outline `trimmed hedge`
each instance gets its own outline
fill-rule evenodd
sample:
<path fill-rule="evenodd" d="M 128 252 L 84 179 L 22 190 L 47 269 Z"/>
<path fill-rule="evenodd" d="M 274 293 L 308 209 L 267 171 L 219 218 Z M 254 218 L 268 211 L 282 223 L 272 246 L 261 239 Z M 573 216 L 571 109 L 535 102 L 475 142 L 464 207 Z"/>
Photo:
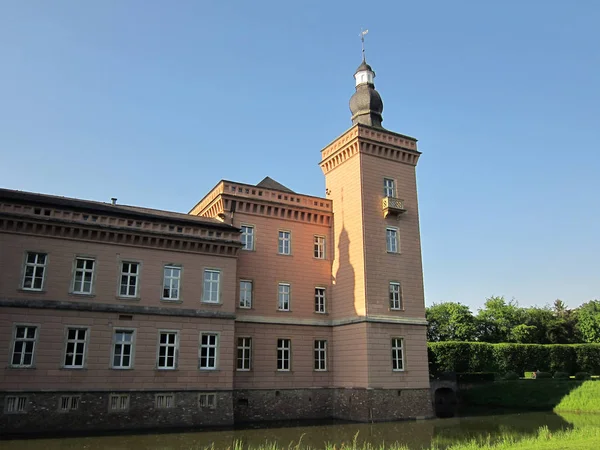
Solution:
<path fill-rule="evenodd" d="M 530 344 L 517 344 L 507 343 L 495 344 L 476 342 L 430 342 L 428 346 L 430 373 L 436 375 L 442 372 L 489 372 L 506 373 L 512 371 L 522 374 L 533 371 L 550 372 L 565 372 L 571 374 L 579 372 L 586 372 L 596 375 L 600 375 L 600 344 L 554 344 L 550 345 Z"/>

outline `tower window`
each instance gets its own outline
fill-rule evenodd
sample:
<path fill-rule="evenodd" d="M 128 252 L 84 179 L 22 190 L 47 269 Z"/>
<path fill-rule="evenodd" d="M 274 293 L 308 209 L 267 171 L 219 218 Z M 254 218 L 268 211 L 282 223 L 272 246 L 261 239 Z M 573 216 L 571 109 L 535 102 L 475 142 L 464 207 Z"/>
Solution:
<path fill-rule="evenodd" d="M 247 309 L 252 308 L 252 300 L 253 282 L 250 280 L 240 280 L 240 289 L 239 308 L 243 308 Z"/>
<path fill-rule="evenodd" d="M 321 287 L 316 287 L 315 290 L 315 312 L 318 313 L 325 313 L 326 311 L 325 296 L 325 288 Z"/>
<path fill-rule="evenodd" d="M 384 178 L 384 197 L 395 197 L 395 182 L 393 179 L 389 178 Z"/>
<path fill-rule="evenodd" d="M 386 230 L 386 245 L 388 253 L 399 253 L 399 248 L 398 229 L 393 227 L 388 227 Z"/>
<path fill-rule="evenodd" d="M 395 310 L 402 310 L 402 302 L 401 287 L 400 283 L 396 282 L 389 282 L 389 289 L 390 309 Z"/>
<path fill-rule="evenodd" d="M 291 355 L 291 339 L 277 339 L 277 371 L 290 371 Z"/>
<path fill-rule="evenodd" d="M 327 371 L 327 340 L 314 340 L 314 371 Z"/>
<path fill-rule="evenodd" d="M 278 311 L 290 311 L 290 284 L 284 283 L 279 283 L 278 288 Z"/>
<path fill-rule="evenodd" d="M 289 255 L 291 254 L 291 231 L 279 231 L 278 240 L 278 254 Z"/>
<path fill-rule="evenodd" d="M 403 350 L 403 338 L 392 338 L 391 342 L 392 350 L 392 367 L 393 371 L 404 371 Z"/>
<path fill-rule="evenodd" d="M 314 257 L 318 259 L 325 259 L 325 237 L 323 236 L 319 236 L 315 235 L 314 238 Z"/>
<path fill-rule="evenodd" d="M 241 228 L 242 233 L 241 236 L 241 240 L 243 245 L 242 249 L 245 250 L 250 250 L 248 251 L 254 250 L 254 226 L 246 225 L 242 225 Z"/>
<path fill-rule="evenodd" d="M 25 290 L 33 290 L 40 291 L 42 290 L 45 273 L 47 258 L 47 254 L 43 253 L 28 252 L 25 267 L 22 288 Z"/>

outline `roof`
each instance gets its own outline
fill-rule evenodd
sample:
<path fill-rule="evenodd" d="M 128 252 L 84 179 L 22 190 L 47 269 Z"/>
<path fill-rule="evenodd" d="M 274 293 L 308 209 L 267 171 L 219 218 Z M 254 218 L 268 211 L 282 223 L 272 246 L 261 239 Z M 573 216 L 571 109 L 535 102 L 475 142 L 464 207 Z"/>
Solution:
<path fill-rule="evenodd" d="M 255 186 L 260 187 L 267 189 L 270 189 L 277 190 L 289 193 L 295 194 L 295 192 L 290 189 L 267 176 Z"/>
<path fill-rule="evenodd" d="M 168 220 L 174 222 L 204 226 L 215 228 L 235 230 L 236 228 L 213 218 L 195 216 L 189 214 L 142 207 L 101 202 L 58 196 L 14 190 L 0 188 L 0 200 L 8 200 L 31 203 L 38 205 L 47 205 L 67 207 L 79 210 L 140 218 L 159 220 Z"/>

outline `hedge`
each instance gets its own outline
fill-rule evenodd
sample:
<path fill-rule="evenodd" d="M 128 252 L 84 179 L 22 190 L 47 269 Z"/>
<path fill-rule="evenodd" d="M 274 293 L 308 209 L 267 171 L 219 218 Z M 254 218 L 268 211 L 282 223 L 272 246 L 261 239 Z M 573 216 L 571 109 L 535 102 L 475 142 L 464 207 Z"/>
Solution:
<path fill-rule="evenodd" d="M 594 375 L 600 375 L 600 344 L 553 344 L 549 345 L 531 344 L 517 344 L 507 343 L 495 344 L 476 342 L 430 342 L 428 346 L 430 373 L 434 376 L 443 372 L 496 372 L 504 374 L 512 370 L 522 376 L 526 371 L 559 372 L 565 372 L 572 375 L 578 372 L 587 372 Z"/>

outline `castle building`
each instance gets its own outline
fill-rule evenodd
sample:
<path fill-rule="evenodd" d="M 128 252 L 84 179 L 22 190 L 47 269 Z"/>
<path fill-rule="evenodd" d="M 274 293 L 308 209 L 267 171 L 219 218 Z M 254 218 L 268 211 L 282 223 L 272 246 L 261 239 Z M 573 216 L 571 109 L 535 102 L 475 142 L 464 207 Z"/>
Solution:
<path fill-rule="evenodd" d="M 375 72 L 364 60 L 355 72 L 356 90 L 350 101 L 352 126 L 322 150 L 320 165 L 326 180 L 326 197 L 298 194 L 268 177 L 255 185 L 222 180 L 186 214 L 108 203 L 0 189 L 0 348 L 5 348 L 5 364 L 0 371 L 0 430 L 11 433 L 139 428 L 212 426 L 262 420 L 334 418 L 362 421 L 431 417 L 421 253 L 415 168 L 419 157 L 416 139 L 382 128 L 383 103 L 374 85 Z"/>

